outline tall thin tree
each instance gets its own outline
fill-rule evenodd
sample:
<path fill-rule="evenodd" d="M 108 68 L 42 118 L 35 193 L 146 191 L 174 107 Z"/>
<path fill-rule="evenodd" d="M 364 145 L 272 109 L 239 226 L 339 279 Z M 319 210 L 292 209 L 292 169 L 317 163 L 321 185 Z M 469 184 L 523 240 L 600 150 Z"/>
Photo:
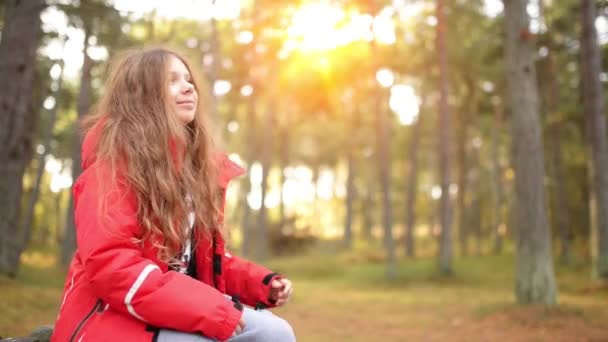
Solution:
<path fill-rule="evenodd" d="M 528 4 L 528 0 L 504 0 L 505 7 L 506 59 L 509 100 L 512 118 L 513 159 L 515 174 L 515 223 L 516 235 L 515 290 L 517 301 L 521 303 L 540 303 L 548 305 L 556 304 L 557 292 L 554 273 L 550 239 L 545 206 L 544 179 L 544 161 L 541 125 L 539 114 L 539 100 L 534 59 L 535 47 L 533 36 L 529 30 L 529 19 L 526 9 Z"/>
<path fill-rule="evenodd" d="M 32 141 L 36 118 L 35 111 L 31 108 L 36 62 L 36 51 L 40 37 L 41 25 L 40 14 L 45 5 L 44 0 L 21 1 L 17 0 L 7 0 L 4 22 L 0 46 L 0 104 L 0 273 L 15 277 L 18 270 L 20 254 L 21 236 L 19 229 L 20 209 L 23 190 L 22 179 L 26 167 L 32 156 Z"/>
<path fill-rule="evenodd" d="M 64 66 L 65 62 L 63 58 L 56 64 L 61 70 L 60 74 L 55 84 L 56 88 L 53 92 L 53 96 L 56 101 L 54 105 L 49 111 L 49 115 L 46 129 L 45 130 L 42 144 L 43 148 L 43 153 L 40 154 L 37 159 L 37 168 L 34 183 L 25 214 L 23 218 L 22 237 L 22 244 L 21 249 L 23 250 L 30 241 L 32 231 L 34 223 L 35 209 L 39 198 L 42 181 L 44 175 L 46 158 L 51 154 L 51 143 L 53 139 L 53 133 L 57 116 L 59 102 L 58 100 L 61 95 L 63 84 L 64 72 L 65 68 Z"/>
<path fill-rule="evenodd" d="M 437 28 L 436 44 L 438 57 L 440 78 L 439 85 L 440 90 L 439 111 L 439 168 L 441 191 L 440 207 L 439 211 L 441 232 L 438 264 L 440 273 L 445 275 L 449 275 L 453 272 L 452 267 L 452 240 L 451 217 L 451 207 L 449 190 L 450 182 L 450 159 L 451 133 L 450 110 L 448 102 L 448 61 L 446 39 L 446 30 L 445 7 L 444 0 L 437 0 L 436 6 Z"/>
<path fill-rule="evenodd" d="M 423 115 L 419 114 L 416 120 L 411 127 L 411 133 L 409 151 L 409 172 L 406 178 L 406 206 L 405 210 L 406 220 L 406 228 L 404 236 L 404 240 L 405 254 L 412 259 L 415 255 L 415 243 L 414 234 L 416 219 L 416 202 L 418 191 L 419 155 Z M 426 102 L 425 98 L 423 97 L 420 104 L 421 111 L 425 108 Z"/>
<path fill-rule="evenodd" d="M 494 254 L 500 254 L 503 249 L 503 237 L 504 231 L 502 231 L 506 225 L 504 218 L 505 197 L 504 193 L 503 176 L 503 168 L 501 164 L 501 160 L 500 145 L 503 140 L 501 136 L 503 116 L 503 109 L 504 105 L 498 96 L 492 99 L 494 112 L 493 118 L 491 144 L 490 146 L 492 175 L 491 180 L 492 204 L 492 223 L 493 247 L 492 249 Z"/>
<path fill-rule="evenodd" d="M 595 231 L 592 232 L 591 247 L 594 264 L 594 273 L 602 279 L 608 280 L 608 148 L 606 139 L 606 122 L 604 108 L 603 88 L 600 80 L 601 68 L 601 59 L 595 22 L 597 15 L 596 2 L 592 0 L 581 0 L 581 23 L 582 27 L 581 46 L 581 79 L 583 87 L 583 105 L 585 113 L 588 141 L 590 149 L 591 172 L 591 190 L 594 198 L 593 205 L 591 221 Z"/>

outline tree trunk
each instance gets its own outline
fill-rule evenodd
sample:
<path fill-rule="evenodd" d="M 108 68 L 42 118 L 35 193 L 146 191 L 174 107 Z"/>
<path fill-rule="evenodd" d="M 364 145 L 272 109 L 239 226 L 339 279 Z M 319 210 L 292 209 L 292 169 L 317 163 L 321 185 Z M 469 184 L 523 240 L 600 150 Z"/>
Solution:
<path fill-rule="evenodd" d="M 365 196 L 361 204 L 362 206 L 361 213 L 362 211 L 362 227 L 361 231 L 363 239 L 368 242 L 372 240 L 373 236 L 372 231 L 374 223 L 374 204 L 375 206 L 374 197 L 374 184 L 372 180 L 368 178 L 367 184 L 367 188 L 365 192 Z"/>
<path fill-rule="evenodd" d="M 251 176 L 252 165 L 253 165 L 255 158 L 254 156 L 258 146 L 259 146 L 258 141 L 256 113 L 255 111 L 256 95 L 252 94 L 248 99 L 247 104 L 247 133 L 249 144 L 245 155 L 248 165 L 247 177 L 245 181 L 246 186 L 244 190 L 243 202 L 243 214 L 241 227 L 242 233 L 242 250 L 243 256 L 252 256 L 252 230 L 255 226 L 251 224 L 251 210 L 246 196 L 252 191 Z"/>
<path fill-rule="evenodd" d="M 212 16 L 211 21 L 210 51 L 212 58 L 212 62 L 209 74 L 210 96 L 210 112 L 211 120 L 217 128 L 216 131 L 218 135 L 217 141 L 221 141 L 223 129 L 221 127 L 221 121 L 219 116 L 218 99 L 214 92 L 215 83 L 218 79 L 221 66 L 221 60 L 220 62 L 221 55 L 220 51 L 221 47 L 218 35 L 217 20 Z M 214 0 L 214 7 L 216 1 Z"/>
<path fill-rule="evenodd" d="M 420 132 L 422 128 L 423 115 L 419 115 L 416 121 L 412 126 L 409 155 L 410 159 L 410 165 L 406 188 L 406 230 L 404 236 L 404 241 L 405 253 L 408 257 L 413 258 L 415 257 L 415 245 L 414 234 L 416 219 L 416 202 L 418 183 L 418 155 L 420 147 Z M 424 101 L 422 101 L 421 108 L 424 106 Z"/>
<path fill-rule="evenodd" d="M 548 305 L 555 305 L 557 294 L 552 258 L 550 239 L 545 208 L 544 179 L 544 161 L 535 66 L 534 62 L 535 46 L 529 33 L 529 19 L 526 10 L 528 0 L 505 0 L 506 59 L 508 88 L 512 113 L 512 126 L 515 180 L 515 219 L 516 233 L 515 292 L 518 303 L 540 303 Z"/>
<path fill-rule="evenodd" d="M 492 129 L 491 146 L 492 180 L 491 186 L 492 192 L 492 222 L 493 248 L 493 253 L 498 254 L 502 253 L 503 247 L 503 236 L 504 232 L 500 229 L 505 225 L 503 212 L 505 204 L 505 200 L 503 184 L 503 170 L 500 161 L 500 152 L 502 125 L 502 103 L 494 103 L 494 117 Z"/>
<path fill-rule="evenodd" d="M 469 231 L 472 235 L 474 239 L 474 255 L 478 256 L 482 255 L 483 250 L 482 246 L 483 242 L 483 232 L 482 223 L 483 201 L 482 203 L 483 195 L 482 172 L 479 160 L 479 155 L 480 151 L 476 148 L 473 148 L 471 155 L 471 164 L 475 165 L 475 167 L 469 171 L 470 178 L 468 180 L 470 188 L 471 199 L 470 200 L 470 210 L 467 211 L 467 219 L 465 219 Z"/>
<path fill-rule="evenodd" d="M 557 71 L 555 64 L 554 52 L 550 51 L 548 58 L 548 66 L 549 88 L 547 94 L 547 102 L 550 120 L 549 127 L 549 135 L 551 159 L 551 165 L 554 193 L 554 221 L 559 238 L 560 244 L 560 258 L 562 263 L 566 264 L 570 264 L 572 256 L 571 253 L 571 239 L 569 210 L 567 201 L 566 180 L 562 154 L 561 134 L 562 116 L 559 109 L 559 87 L 557 77 Z"/>
<path fill-rule="evenodd" d="M 352 248 L 353 233 L 352 235 L 353 208 L 356 190 L 354 185 L 355 173 L 355 163 L 354 156 L 352 151 L 352 147 L 349 147 L 349 151 L 347 153 L 347 163 L 348 171 L 346 189 L 346 210 L 344 227 L 343 240 L 343 246 L 348 249 Z"/>
<path fill-rule="evenodd" d="M 439 121 L 439 168 L 441 189 L 442 191 L 440 202 L 440 218 L 441 232 L 439 256 L 439 270 L 441 274 L 446 275 L 452 274 L 452 242 L 451 219 L 451 206 L 449 190 L 450 182 L 450 154 L 451 136 L 450 113 L 448 101 L 448 65 L 447 61 L 446 30 L 444 0 L 437 0 L 437 5 L 436 9 L 437 17 L 437 46 L 440 75 L 440 82 Z"/>
<path fill-rule="evenodd" d="M 75 124 L 73 140 L 72 163 L 72 177 L 75 183 L 81 172 L 81 147 L 82 143 L 78 128 L 81 120 L 86 114 L 91 105 L 91 71 L 93 66 L 93 62 L 87 52 L 89 46 L 90 28 L 85 25 L 85 33 L 83 49 L 83 63 L 81 72 L 80 89 L 77 106 L 78 115 L 78 119 Z M 76 229 L 73 215 L 74 207 L 74 201 L 72 192 L 70 192 L 70 200 L 66 220 L 67 224 L 62 245 L 60 260 L 63 266 L 69 265 L 76 247 Z"/>
<path fill-rule="evenodd" d="M 320 171 L 320 166 L 315 160 L 315 164 L 312 166 L 313 170 L 312 180 L 313 192 L 313 213 L 311 221 L 313 227 L 313 231 L 317 230 L 321 227 L 321 223 L 319 205 L 318 187 Z"/>
<path fill-rule="evenodd" d="M 391 168 L 390 159 L 390 127 L 389 114 L 383 105 L 384 99 L 382 90 L 377 84 L 376 88 L 375 101 L 376 124 L 378 169 L 380 184 L 382 192 L 382 220 L 383 226 L 384 246 L 386 250 L 386 277 L 393 280 L 397 275 L 395 244 L 392 229 L 393 222 L 392 213 L 391 182 L 391 176 L 390 172 Z M 374 43 L 373 49 L 376 48 Z"/>
<path fill-rule="evenodd" d="M 458 234 L 460 249 L 460 253 L 463 257 L 468 255 L 468 234 L 466 202 L 468 193 L 467 188 L 467 178 L 468 168 L 466 148 L 467 138 L 467 110 L 461 110 L 458 131 L 457 146 L 458 150 L 457 154 L 458 164 L 458 185 L 457 206 L 458 228 Z"/>
<path fill-rule="evenodd" d="M 567 202 L 566 185 L 566 181 L 562 155 L 561 132 L 561 127 L 563 118 L 560 112 L 559 104 L 560 98 L 559 87 L 555 62 L 555 45 L 554 41 L 550 39 L 548 43 L 549 53 L 546 59 L 546 65 L 545 74 L 548 81 L 545 88 L 546 114 L 548 118 L 548 152 L 550 157 L 548 171 L 551 182 L 551 194 L 550 198 L 551 218 L 550 223 L 554 225 L 559 238 L 560 248 L 560 262 L 563 264 L 570 264 L 571 260 L 571 254 L 570 250 L 571 240 L 569 210 Z M 545 0 L 539 0 L 539 18 L 548 26 L 545 17 Z"/>
<path fill-rule="evenodd" d="M 281 172 L 280 174 L 279 203 L 280 229 L 283 229 L 286 223 L 286 213 L 283 194 L 285 192 L 283 191 L 286 180 L 285 170 L 289 164 L 289 128 L 287 124 L 284 124 L 281 130 L 280 147 L 280 168 Z"/>
<path fill-rule="evenodd" d="M 608 280 L 608 152 L 606 140 L 606 123 L 604 109 L 603 87 L 599 78 L 601 71 L 601 58 L 595 24 L 597 13 L 595 1 L 589 0 L 581 0 L 581 15 L 582 19 L 581 56 L 581 79 L 583 87 L 583 105 L 585 113 L 588 140 L 590 147 L 590 157 L 591 161 L 590 174 L 595 207 L 591 211 L 595 216 L 591 221 L 596 223 L 592 232 L 591 247 L 595 275 L 604 280 Z"/>
<path fill-rule="evenodd" d="M 474 120 L 477 115 L 478 104 L 477 99 L 479 93 L 475 82 L 471 77 L 465 76 L 465 81 L 467 92 L 465 103 L 461 110 L 458 117 L 457 146 L 458 151 L 457 153 L 458 173 L 457 177 L 458 185 L 457 205 L 458 229 L 458 235 L 460 247 L 460 252 L 462 256 L 468 255 L 468 245 L 470 232 L 470 228 L 467 221 L 468 213 L 467 199 L 470 193 L 468 188 L 467 177 L 469 170 L 469 166 L 467 152 L 468 130 L 468 125 L 471 120 Z"/>
<path fill-rule="evenodd" d="M 19 241 L 22 235 L 19 231 L 20 224 L 21 204 L 23 190 L 22 177 L 33 153 L 32 142 L 36 118 L 35 111 L 31 108 L 36 62 L 36 52 L 40 36 L 40 14 L 45 5 L 43 0 L 20 1 L 11 0 L 6 3 L 4 23 L 0 45 L 0 81 L 0 118 L 0 194 L 0 264 L 0 273 L 15 277 L 18 270 L 22 241 Z"/>
<path fill-rule="evenodd" d="M 271 162 L 272 138 L 268 132 L 273 132 L 274 117 L 276 108 L 273 98 L 270 100 L 264 120 L 264 131 L 267 134 L 263 134 L 261 152 L 262 166 L 261 201 L 261 206 L 259 211 L 258 220 L 257 233 L 255 237 L 257 241 L 255 254 L 257 259 L 261 261 L 267 259 L 268 255 L 269 242 L 268 223 L 268 212 L 265 206 L 265 201 L 267 193 L 268 183 L 268 178 Z"/>
<path fill-rule="evenodd" d="M 51 152 L 51 145 L 57 114 L 57 110 L 63 84 L 64 64 L 63 58 L 59 63 L 61 70 L 60 76 L 56 83 L 57 87 L 53 95 L 56 100 L 54 106 L 49 112 L 49 116 L 46 130 L 44 134 L 43 144 L 44 148 L 44 152 L 38 157 L 36 175 L 32 192 L 27 205 L 26 213 L 24 217 L 24 222 L 22 226 L 22 244 L 20 254 L 27 246 L 31 238 L 31 233 L 33 228 L 35 212 L 35 207 L 39 197 L 41 184 L 45 169 L 45 163 L 47 156 L 49 156 Z"/>

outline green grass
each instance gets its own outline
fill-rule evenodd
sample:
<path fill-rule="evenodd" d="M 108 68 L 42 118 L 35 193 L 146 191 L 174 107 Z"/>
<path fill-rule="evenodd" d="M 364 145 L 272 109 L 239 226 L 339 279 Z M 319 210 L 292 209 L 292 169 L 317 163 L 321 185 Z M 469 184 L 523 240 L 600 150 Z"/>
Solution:
<path fill-rule="evenodd" d="M 278 314 L 288 319 L 295 328 L 299 341 L 484 341 L 488 340 L 533 341 L 608 340 L 608 288 L 592 282 L 588 268 L 580 265 L 574 268 L 557 267 L 560 306 L 553 308 L 514 305 L 513 289 L 513 259 L 508 256 L 467 257 L 455 260 L 453 277 L 441 277 L 436 273 L 436 259 L 400 260 L 398 264 L 398 278 L 390 282 L 386 280 L 382 254 L 368 249 L 358 249 L 352 252 L 330 253 L 326 251 L 294 257 L 275 258 L 266 263 L 273 269 L 288 275 L 293 282 L 295 290 L 293 299 L 287 306 L 276 310 Z M 6 299 L 0 302 L 0 336 L 25 335 L 36 326 L 54 321 L 60 301 L 63 275 L 38 256 L 29 258 L 15 281 L 0 277 L 0 291 Z"/>

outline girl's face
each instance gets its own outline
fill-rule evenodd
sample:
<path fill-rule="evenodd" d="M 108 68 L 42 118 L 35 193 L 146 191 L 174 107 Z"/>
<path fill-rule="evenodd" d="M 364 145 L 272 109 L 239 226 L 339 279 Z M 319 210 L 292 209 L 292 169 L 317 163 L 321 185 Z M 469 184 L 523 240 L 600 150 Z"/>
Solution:
<path fill-rule="evenodd" d="M 170 56 L 169 63 L 169 104 L 180 120 L 185 124 L 191 123 L 194 119 L 198 103 L 198 95 L 196 91 L 189 71 L 185 64 L 178 58 L 174 56 Z"/>

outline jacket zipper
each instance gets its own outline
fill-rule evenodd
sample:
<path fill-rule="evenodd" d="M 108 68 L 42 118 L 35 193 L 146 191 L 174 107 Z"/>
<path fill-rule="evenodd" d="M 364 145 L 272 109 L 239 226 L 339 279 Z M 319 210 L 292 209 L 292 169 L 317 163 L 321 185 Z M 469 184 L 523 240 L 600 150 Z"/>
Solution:
<path fill-rule="evenodd" d="M 93 307 L 90 311 L 79 323 L 68 341 L 73 342 L 76 337 L 85 324 L 90 318 L 102 305 L 102 300 L 100 299 L 99 298 Z"/>
<path fill-rule="evenodd" d="M 214 230 L 212 237 L 212 268 L 211 266 L 212 272 L 212 279 L 214 287 L 215 288 L 217 289 L 218 287 L 215 270 L 215 265 L 216 245 L 216 233 Z"/>

